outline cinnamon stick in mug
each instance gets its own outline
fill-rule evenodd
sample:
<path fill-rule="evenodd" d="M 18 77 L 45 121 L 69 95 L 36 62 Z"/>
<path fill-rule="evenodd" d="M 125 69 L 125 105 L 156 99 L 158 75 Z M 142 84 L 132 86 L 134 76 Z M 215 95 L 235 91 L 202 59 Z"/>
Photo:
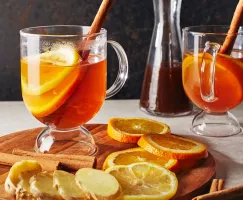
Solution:
<path fill-rule="evenodd" d="M 237 33 L 239 29 L 241 23 L 243 19 L 243 0 L 239 0 L 239 2 L 234 13 L 231 24 L 224 42 L 222 46 L 219 51 L 219 53 L 224 54 L 230 54 L 232 49 L 234 45 L 235 40 L 237 36 Z"/>

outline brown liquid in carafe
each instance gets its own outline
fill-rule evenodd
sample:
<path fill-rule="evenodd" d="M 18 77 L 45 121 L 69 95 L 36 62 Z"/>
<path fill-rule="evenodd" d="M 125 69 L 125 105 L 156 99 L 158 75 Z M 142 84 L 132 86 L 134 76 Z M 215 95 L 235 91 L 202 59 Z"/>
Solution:
<path fill-rule="evenodd" d="M 188 113 L 192 110 L 192 105 L 190 101 L 186 95 L 183 88 L 182 81 L 182 70 L 181 63 L 162 63 L 161 66 L 155 66 L 147 65 L 146 70 L 145 68 L 145 73 L 142 92 L 140 100 L 140 108 L 151 114 L 160 115 L 166 115 L 170 116 L 177 115 L 182 115 Z"/>

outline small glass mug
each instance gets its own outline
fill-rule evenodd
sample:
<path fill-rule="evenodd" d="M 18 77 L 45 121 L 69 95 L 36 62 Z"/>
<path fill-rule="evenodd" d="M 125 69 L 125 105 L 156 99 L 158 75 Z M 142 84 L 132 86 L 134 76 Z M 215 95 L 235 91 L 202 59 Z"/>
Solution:
<path fill-rule="evenodd" d="M 197 134 L 207 136 L 212 136 L 216 137 L 233 135 L 241 132 L 241 128 L 237 119 L 228 111 L 234 108 L 242 102 L 243 98 L 243 34 L 243 30 L 241 27 L 236 35 L 226 33 L 230 28 L 226 26 L 197 26 L 195 27 L 188 27 L 183 29 L 183 49 L 184 53 L 183 64 L 183 85 L 186 93 L 193 103 L 203 110 L 194 117 L 192 124 L 191 130 Z M 222 54 L 219 51 L 226 37 L 226 36 L 235 37 L 236 40 L 230 55 Z"/>
<path fill-rule="evenodd" d="M 107 32 L 104 28 L 98 33 L 92 34 L 88 34 L 90 27 L 85 26 L 67 25 L 57 25 L 53 26 L 46 26 L 26 28 L 20 31 L 21 55 L 21 83 L 23 100 L 28 110 L 34 117 L 47 126 L 37 137 L 35 147 L 35 151 L 40 152 L 55 152 L 62 145 L 72 146 L 76 153 L 86 155 L 92 155 L 97 152 L 97 147 L 92 136 L 86 128 L 82 125 L 94 117 L 101 107 L 105 99 L 114 95 L 123 87 L 128 75 L 128 62 L 126 54 L 123 48 L 116 41 L 107 41 Z M 111 44 L 117 54 L 119 62 L 119 73 L 113 85 L 106 91 L 107 59 L 107 43 Z"/>

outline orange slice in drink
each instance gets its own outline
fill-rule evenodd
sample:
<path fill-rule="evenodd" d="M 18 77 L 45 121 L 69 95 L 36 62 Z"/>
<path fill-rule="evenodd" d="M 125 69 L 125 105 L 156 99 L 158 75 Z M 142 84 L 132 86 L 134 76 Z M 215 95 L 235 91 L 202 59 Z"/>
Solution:
<path fill-rule="evenodd" d="M 79 54 L 73 49 L 69 48 L 61 48 L 55 51 L 50 51 L 43 53 L 38 56 L 28 57 L 23 59 L 22 62 L 25 64 L 21 71 L 21 80 L 22 88 L 26 94 L 35 95 L 40 95 L 58 86 L 66 76 L 70 74 L 75 68 L 74 67 L 78 62 L 80 58 Z"/>
<path fill-rule="evenodd" d="M 141 137 L 139 141 L 138 140 L 138 145 L 149 152 L 158 156 L 171 159 L 195 159 L 207 157 L 208 154 L 206 146 L 203 144 L 190 139 L 188 139 L 174 135 L 170 134 L 165 134 L 161 135 L 155 134 L 149 134 Z"/>
<path fill-rule="evenodd" d="M 111 118 L 108 123 L 108 125 L 107 132 L 110 137 L 120 142 L 129 143 L 137 143 L 141 136 L 152 133 L 155 134 L 160 134 L 169 133 L 171 128 L 167 125 L 163 123 L 148 119 L 140 118 Z"/>
<path fill-rule="evenodd" d="M 142 148 L 141 148 L 137 147 L 139 148 L 134 148 L 116 152 L 110 154 L 106 159 L 103 165 L 103 170 L 116 165 L 128 165 L 133 163 L 144 162 L 148 162 L 152 163 L 157 164 L 170 170 L 174 172 L 178 171 L 179 170 L 178 166 L 178 162 L 176 159 L 172 159 L 162 158 L 150 153 Z"/>
<path fill-rule="evenodd" d="M 59 50 L 47 52 L 39 55 L 22 59 L 21 64 L 21 77 L 23 98 L 27 107 L 30 111 L 35 117 L 44 117 L 52 113 L 60 107 L 69 97 L 72 93 L 76 87 L 79 81 L 78 81 L 85 71 L 85 67 L 81 67 L 77 64 L 79 64 L 80 57 L 78 53 L 74 50 L 70 48 L 64 48 Z"/>
<path fill-rule="evenodd" d="M 210 66 L 212 63 L 212 56 L 206 53 L 204 59 L 205 63 L 204 76 L 204 82 L 200 83 L 200 75 L 202 60 L 202 53 L 193 55 L 191 54 L 186 54 L 183 63 L 183 83 L 185 91 L 189 98 L 196 104 L 201 108 L 206 109 L 211 112 L 221 113 L 231 109 L 237 106 L 243 99 L 243 81 L 242 77 L 243 71 L 243 66 L 242 59 L 237 59 L 227 55 L 221 54 L 217 54 L 216 60 L 215 71 L 215 80 L 214 84 L 216 101 L 208 103 L 203 101 L 201 97 L 200 91 L 205 91 L 206 94 L 210 92 L 211 85 L 210 76 Z"/>

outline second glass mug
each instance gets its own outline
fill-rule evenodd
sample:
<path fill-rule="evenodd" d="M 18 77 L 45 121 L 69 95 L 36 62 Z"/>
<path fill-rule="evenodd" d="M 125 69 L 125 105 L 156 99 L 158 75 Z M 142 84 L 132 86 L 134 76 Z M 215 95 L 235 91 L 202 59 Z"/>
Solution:
<path fill-rule="evenodd" d="M 243 98 L 243 41 L 243 30 L 241 26 L 238 33 L 234 35 L 230 35 L 226 32 L 230 29 L 226 26 L 196 26 L 194 27 L 188 27 L 183 29 L 183 49 L 184 53 L 183 64 L 183 85 L 186 93 L 193 103 L 203 110 L 194 117 L 192 124 L 191 130 L 197 134 L 207 136 L 212 136 L 216 137 L 221 136 L 230 136 L 241 132 L 240 124 L 233 114 L 228 111 L 234 108 L 242 102 Z M 236 40 L 230 55 L 220 53 L 220 49 L 224 41 L 226 36 L 235 37 Z"/>
<path fill-rule="evenodd" d="M 21 83 L 23 100 L 28 110 L 34 117 L 47 126 L 37 137 L 35 145 L 35 151 L 40 152 L 54 151 L 60 145 L 74 145 L 79 154 L 88 155 L 92 155 L 97 152 L 97 147 L 92 136 L 86 128 L 82 125 L 94 117 L 101 107 L 105 99 L 110 97 L 117 93 L 123 86 L 127 78 L 128 72 L 128 63 L 126 54 L 122 47 L 115 41 L 107 41 L 107 30 L 101 29 L 100 33 L 92 34 L 88 34 L 90 27 L 86 26 L 66 25 L 56 25 L 54 26 L 47 26 L 26 28 L 20 31 L 21 55 Z M 113 85 L 106 91 L 107 59 L 107 43 L 111 44 L 117 54 L 119 62 L 119 73 Z"/>

